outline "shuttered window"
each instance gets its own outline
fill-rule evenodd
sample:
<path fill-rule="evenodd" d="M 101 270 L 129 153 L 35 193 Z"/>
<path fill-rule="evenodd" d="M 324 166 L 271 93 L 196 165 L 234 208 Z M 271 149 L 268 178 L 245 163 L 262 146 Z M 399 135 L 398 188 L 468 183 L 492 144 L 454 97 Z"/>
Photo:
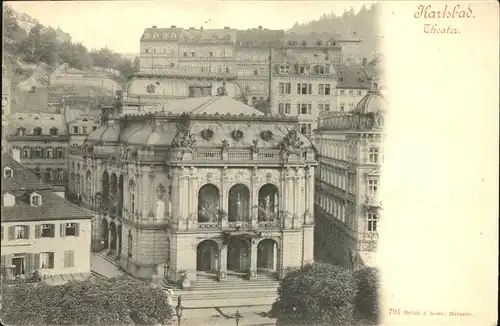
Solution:
<path fill-rule="evenodd" d="M 79 235 L 79 223 L 66 223 L 60 225 L 60 235 L 61 237 L 72 236 L 78 237 Z"/>
<path fill-rule="evenodd" d="M 51 238 L 55 237 L 55 225 L 53 224 L 44 224 L 40 225 L 36 225 L 35 228 L 35 238 Z"/>
<path fill-rule="evenodd" d="M 64 251 L 64 268 L 70 268 L 74 267 L 74 251 L 72 250 L 66 250 L 68 251 Z"/>

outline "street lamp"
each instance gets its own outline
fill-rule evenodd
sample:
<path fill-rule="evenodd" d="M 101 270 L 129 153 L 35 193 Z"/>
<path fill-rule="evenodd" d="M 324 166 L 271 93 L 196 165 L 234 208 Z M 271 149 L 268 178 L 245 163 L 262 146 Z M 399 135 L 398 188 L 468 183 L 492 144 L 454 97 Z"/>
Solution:
<path fill-rule="evenodd" d="M 182 301 L 182 296 L 178 296 L 178 303 L 176 307 L 176 313 L 178 324 L 178 326 L 182 325 L 181 324 L 181 319 L 183 310 Z"/>
<path fill-rule="evenodd" d="M 239 326 L 239 323 L 240 319 L 244 316 L 240 314 L 239 311 L 240 310 L 237 310 L 234 316 L 236 321 L 236 326 Z"/>

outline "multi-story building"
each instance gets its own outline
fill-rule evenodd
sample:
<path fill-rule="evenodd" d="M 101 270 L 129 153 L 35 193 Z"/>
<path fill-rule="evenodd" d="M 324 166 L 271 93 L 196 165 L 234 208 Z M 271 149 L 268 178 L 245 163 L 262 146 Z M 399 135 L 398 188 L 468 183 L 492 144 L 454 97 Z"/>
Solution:
<path fill-rule="evenodd" d="M 156 108 L 141 114 L 111 114 L 105 120 L 103 125 L 88 136 L 82 147 L 70 148 L 70 192 L 81 192 L 84 204 L 101 212 L 93 230 L 94 250 L 108 249 L 118 257 L 121 265 L 128 273 L 141 278 L 163 278 L 166 267 L 169 280 L 176 280 L 184 274 L 191 283 L 195 282 L 200 275 L 212 274 L 222 281 L 231 274 L 246 275 L 251 279 L 270 271 L 281 277 L 287 267 L 297 267 L 313 261 L 313 216 L 315 154 L 308 139 L 295 130 L 297 118 L 265 115 L 261 112 L 227 96 L 187 98 L 168 102 L 163 113 Z M 72 183 L 75 174 L 74 180 L 83 180 L 81 184 Z"/>
<path fill-rule="evenodd" d="M 273 50 L 281 48 L 283 44 L 284 30 L 270 30 L 260 26 L 257 28 L 242 30 L 238 30 L 236 34 L 236 42 L 235 51 L 238 83 L 243 90 L 245 100 L 249 105 L 256 106 L 258 103 L 267 102 L 270 94 L 270 71 L 273 59 Z"/>
<path fill-rule="evenodd" d="M 300 133 L 311 136 L 313 130 L 317 129 L 317 120 L 320 113 L 330 111 L 335 102 L 336 77 L 334 67 L 323 60 L 316 60 L 310 61 L 305 57 L 300 57 L 290 54 L 289 55 L 283 54 L 279 62 L 274 65 L 272 80 L 272 88 L 271 109 L 273 113 L 298 116 Z"/>
<path fill-rule="evenodd" d="M 9 150 L 16 149 L 20 151 L 20 161 L 24 166 L 46 182 L 54 185 L 66 187 L 67 181 L 67 157 L 69 141 L 66 122 L 64 116 L 60 114 L 32 113 L 16 113 L 11 116 L 8 123 L 6 140 L 7 139 Z"/>
<path fill-rule="evenodd" d="M 372 84 L 366 73 L 364 65 L 341 65 L 335 67 L 336 74 L 337 78 L 336 101 L 335 105 L 332 107 L 332 111 L 341 112 L 345 112 L 354 110 L 359 102 L 367 93 L 371 88 Z M 364 62 L 365 66 L 366 62 Z"/>
<path fill-rule="evenodd" d="M 380 205 L 377 196 L 380 185 L 380 165 L 383 160 L 383 131 L 384 115 L 387 108 L 384 98 L 378 90 L 374 88 L 359 102 L 354 110 L 345 112 L 331 112 L 321 117 L 319 128 L 316 132 L 316 143 L 319 153 L 319 166 L 316 173 L 315 222 L 315 259 L 322 260 L 352 268 L 364 265 L 375 265 L 373 254 L 376 249 L 378 237 L 377 226 L 380 214 Z"/>
<path fill-rule="evenodd" d="M 59 192 L 50 185 L 43 182 L 19 162 L 19 151 L 13 150 L 13 155 L 3 154 L 1 163 L 2 171 L 1 188 L 2 192 L 1 219 L 1 270 L 2 278 L 21 277 L 29 276 L 35 270 L 54 281 L 60 281 L 72 279 L 82 279 L 90 275 L 91 214 L 86 210 L 70 203 L 64 199 L 64 193 Z"/>

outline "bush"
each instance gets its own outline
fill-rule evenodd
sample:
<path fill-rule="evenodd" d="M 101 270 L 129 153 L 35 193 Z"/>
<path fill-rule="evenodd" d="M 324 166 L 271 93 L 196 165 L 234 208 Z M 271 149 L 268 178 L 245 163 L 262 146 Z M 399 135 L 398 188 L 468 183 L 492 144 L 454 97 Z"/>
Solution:
<path fill-rule="evenodd" d="M 355 302 L 356 313 L 357 317 L 373 324 L 378 324 L 379 322 L 380 311 L 379 296 L 379 292 L 380 282 L 378 269 L 374 268 L 362 268 L 364 269 L 357 270 L 354 275 L 356 282 L 358 291 Z"/>
<path fill-rule="evenodd" d="M 278 290 L 278 299 L 273 305 L 270 313 L 271 317 L 276 318 L 279 325 L 348 325 L 354 323 L 354 305 L 357 289 L 354 277 L 351 271 L 333 265 L 320 263 L 313 263 L 296 270 L 290 271 L 283 279 Z"/>
<path fill-rule="evenodd" d="M 24 284 L 3 287 L 2 295 L 3 299 L 1 313 L 4 324 L 21 325 L 139 325 L 164 324 L 170 320 L 173 315 L 172 309 L 166 304 L 167 298 L 162 289 L 153 287 L 148 283 L 131 279 L 114 278 L 85 281 L 73 281 L 62 285 Z"/>

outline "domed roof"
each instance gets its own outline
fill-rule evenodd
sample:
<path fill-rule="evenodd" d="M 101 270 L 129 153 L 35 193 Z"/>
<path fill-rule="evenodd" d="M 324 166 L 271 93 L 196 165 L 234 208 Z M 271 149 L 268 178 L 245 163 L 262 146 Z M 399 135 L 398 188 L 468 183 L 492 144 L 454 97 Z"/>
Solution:
<path fill-rule="evenodd" d="M 387 104 L 383 96 L 380 92 L 376 91 L 370 91 L 363 97 L 357 105 L 354 111 L 362 114 L 380 111 L 385 111 L 387 108 Z"/>

